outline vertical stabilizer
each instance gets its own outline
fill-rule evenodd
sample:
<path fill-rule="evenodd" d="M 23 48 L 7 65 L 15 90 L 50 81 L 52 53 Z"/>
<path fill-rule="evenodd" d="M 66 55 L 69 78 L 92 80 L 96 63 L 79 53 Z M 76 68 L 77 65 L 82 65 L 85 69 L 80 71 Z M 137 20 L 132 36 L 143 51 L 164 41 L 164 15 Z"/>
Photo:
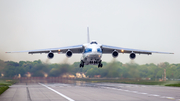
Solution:
<path fill-rule="evenodd" d="M 89 27 L 87 27 L 87 42 L 90 43 L 89 31 Z"/>

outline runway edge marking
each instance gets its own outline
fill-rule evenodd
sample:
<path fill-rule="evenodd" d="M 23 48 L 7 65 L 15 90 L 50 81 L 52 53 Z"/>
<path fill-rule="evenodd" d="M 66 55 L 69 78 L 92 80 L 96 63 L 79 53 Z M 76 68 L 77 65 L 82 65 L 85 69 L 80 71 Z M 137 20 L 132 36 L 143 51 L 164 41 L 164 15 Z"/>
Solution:
<path fill-rule="evenodd" d="M 41 85 L 47 88 L 60 95 L 70 101 L 76 101 L 72 99 L 57 91 L 43 84 L 39 83 Z"/>
<path fill-rule="evenodd" d="M 124 91 L 133 93 L 146 95 L 151 96 L 162 98 L 164 98 L 172 100 L 177 100 L 173 97 L 161 96 L 162 95 L 152 94 L 146 93 L 137 91 L 133 91 L 121 89 L 114 88 L 108 87 L 101 87 L 104 88 L 116 90 Z M 180 99 L 178 100 L 180 101 Z"/>

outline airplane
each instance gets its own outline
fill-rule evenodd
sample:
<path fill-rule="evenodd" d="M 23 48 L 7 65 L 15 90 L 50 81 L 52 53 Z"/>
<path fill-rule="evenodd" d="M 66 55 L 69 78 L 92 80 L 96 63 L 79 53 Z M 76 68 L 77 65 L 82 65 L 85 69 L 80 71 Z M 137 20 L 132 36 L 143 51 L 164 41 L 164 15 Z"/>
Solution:
<path fill-rule="evenodd" d="M 136 54 L 144 54 L 151 55 L 153 53 L 171 54 L 175 54 L 174 53 L 166 52 L 162 52 L 152 51 L 144 50 L 134 49 L 119 47 L 112 46 L 100 44 L 98 43 L 94 40 L 90 42 L 89 33 L 89 27 L 87 27 L 87 43 L 79 45 L 70 46 L 66 47 L 52 48 L 45 49 L 31 50 L 25 51 L 21 51 L 5 52 L 7 53 L 11 53 L 28 52 L 30 54 L 41 53 L 45 53 L 49 54 L 46 56 L 50 59 L 52 59 L 54 57 L 54 53 L 60 53 L 58 54 L 65 53 L 67 57 L 71 57 L 74 54 L 78 54 L 78 53 L 82 54 L 82 55 L 79 67 L 82 67 L 83 69 L 84 65 L 98 65 L 98 69 L 100 67 L 102 68 L 103 66 L 101 58 L 102 58 L 102 54 L 113 54 L 111 55 L 115 58 L 119 56 L 117 55 L 120 53 L 127 53 L 131 55 L 129 55 L 130 59 L 134 59 L 136 58 Z"/>

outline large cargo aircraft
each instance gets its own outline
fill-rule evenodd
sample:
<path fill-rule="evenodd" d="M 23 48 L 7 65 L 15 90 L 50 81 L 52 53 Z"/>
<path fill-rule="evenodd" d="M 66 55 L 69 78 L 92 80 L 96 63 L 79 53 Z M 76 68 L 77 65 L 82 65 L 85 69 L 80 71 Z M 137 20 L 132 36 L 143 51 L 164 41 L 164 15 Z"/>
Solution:
<path fill-rule="evenodd" d="M 66 47 L 52 48 L 46 49 L 30 50 L 26 51 L 22 51 L 6 52 L 7 53 L 25 52 L 28 52 L 29 54 L 42 53 L 47 53 L 48 58 L 52 59 L 54 57 L 54 53 L 65 53 L 67 57 L 71 57 L 74 54 L 82 54 L 81 61 L 79 67 L 84 67 L 84 65 L 98 65 L 98 68 L 103 66 L 101 58 L 102 56 L 102 54 L 113 54 L 111 55 L 115 58 L 117 57 L 119 53 L 127 53 L 131 55 L 129 55 L 130 59 L 135 59 L 137 53 L 138 54 L 144 54 L 151 55 L 153 53 L 171 54 L 175 54 L 174 53 L 166 52 L 162 52 L 152 51 L 144 50 L 134 49 L 119 47 L 111 46 L 100 44 L 95 41 L 94 40 L 90 42 L 89 33 L 89 28 L 87 28 L 87 43 L 79 45 L 70 46 Z"/>

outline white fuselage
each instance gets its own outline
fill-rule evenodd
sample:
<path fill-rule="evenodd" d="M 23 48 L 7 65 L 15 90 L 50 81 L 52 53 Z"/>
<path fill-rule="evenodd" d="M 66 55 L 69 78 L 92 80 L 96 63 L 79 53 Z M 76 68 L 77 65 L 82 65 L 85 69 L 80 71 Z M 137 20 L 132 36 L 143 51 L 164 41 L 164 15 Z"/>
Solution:
<path fill-rule="evenodd" d="M 102 52 L 101 45 L 97 44 L 91 44 L 87 43 L 89 44 L 84 44 L 84 48 L 85 48 L 81 59 L 84 63 L 86 65 L 90 65 L 88 64 L 95 65 L 99 64 L 100 60 L 101 62 Z"/>

